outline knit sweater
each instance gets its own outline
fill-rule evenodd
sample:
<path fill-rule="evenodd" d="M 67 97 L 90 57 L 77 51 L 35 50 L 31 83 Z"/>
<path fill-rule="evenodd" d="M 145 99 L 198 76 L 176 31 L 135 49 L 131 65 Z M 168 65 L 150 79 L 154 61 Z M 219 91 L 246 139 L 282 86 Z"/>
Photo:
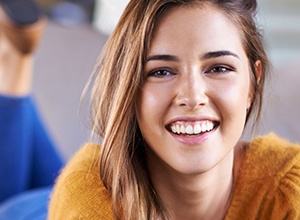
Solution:
<path fill-rule="evenodd" d="M 281 220 L 285 219 L 292 220 L 300 219 L 300 147 L 279 138 L 272 134 L 266 136 L 255 138 L 250 144 L 240 168 L 235 187 L 231 203 L 225 218 L 227 220 L 265 220 L 269 219 L 274 220 Z M 64 169 L 57 181 L 51 200 L 49 208 L 49 220 L 88 219 L 88 220 L 113 219 L 111 200 L 105 188 L 101 182 L 99 174 L 98 160 L 99 156 L 99 145 L 87 144 L 74 157 Z"/>

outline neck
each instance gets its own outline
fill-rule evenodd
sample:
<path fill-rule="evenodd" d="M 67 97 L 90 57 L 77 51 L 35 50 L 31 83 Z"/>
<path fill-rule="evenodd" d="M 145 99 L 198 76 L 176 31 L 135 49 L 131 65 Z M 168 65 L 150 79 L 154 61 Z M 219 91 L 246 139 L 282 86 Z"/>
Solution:
<path fill-rule="evenodd" d="M 163 168 L 155 163 L 156 162 L 149 164 L 149 168 L 153 185 L 165 206 L 166 210 L 173 210 L 168 212 L 174 220 L 179 219 L 223 219 L 226 213 L 230 203 L 233 186 L 234 177 L 233 170 L 233 165 L 234 153 L 232 151 L 217 165 L 207 172 L 199 174 L 188 175 L 182 174 L 170 169 L 167 165 Z"/>

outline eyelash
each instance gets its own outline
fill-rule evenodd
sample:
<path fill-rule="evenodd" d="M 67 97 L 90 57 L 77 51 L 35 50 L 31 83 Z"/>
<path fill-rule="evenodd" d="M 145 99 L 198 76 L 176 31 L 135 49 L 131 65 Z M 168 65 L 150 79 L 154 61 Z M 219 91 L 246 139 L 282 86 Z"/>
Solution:
<path fill-rule="evenodd" d="M 229 66 L 217 65 L 219 66 L 214 66 L 208 70 L 203 72 L 206 74 L 223 74 L 234 71 L 234 68 L 228 67 Z M 148 75 L 148 77 L 152 77 L 151 76 L 160 78 L 170 76 L 175 75 L 175 73 L 169 70 L 165 69 L 158 69 L 151 71 Z"/>
<path fill-rule="evenodd" d="M 160 77 L 164 77 L 174 75 L 174 73 L 172 73 L 172 71 L 165 69 L 158 69 L 153 71 L 152 71 L 147 75 L 149 76 Z"/>
<path fill-rule="evenodd" d="M 225 74 L 225 73 L 233 71 L 234 69 L 230 67 L 226 66 L 218 65 L 220 66 L 215 66 L 211 68 L 207 71 L 204 72 L 207 73 L 212 73 Z"/>

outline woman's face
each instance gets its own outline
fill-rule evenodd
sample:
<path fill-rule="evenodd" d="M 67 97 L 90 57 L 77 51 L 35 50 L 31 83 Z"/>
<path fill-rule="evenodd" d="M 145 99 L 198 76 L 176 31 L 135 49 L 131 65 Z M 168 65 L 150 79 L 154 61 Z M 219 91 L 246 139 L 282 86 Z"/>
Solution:
<path fill-rule="evenodd" d="M 237 26 L 226 17 L 221 11 L 209 6 L 202 7 L 188 7 L 174 8 L 167 12 L 157 23 L 151 43 L 147 53 L 147 59 L 144 71 L 146 80 L 142 87 L 137 103 L 137 114 L 139 127 L 147 144 L 148 163 L 154 163 L 162 169 L 169 169 L 185 174 L 194 174 L 206 172 L 219 164 L 231 154 L 243 131 L 244 127 L 247 109 L 251 103 L 250 71 L 247 58 L 241 42 L 241 35 Z"/>

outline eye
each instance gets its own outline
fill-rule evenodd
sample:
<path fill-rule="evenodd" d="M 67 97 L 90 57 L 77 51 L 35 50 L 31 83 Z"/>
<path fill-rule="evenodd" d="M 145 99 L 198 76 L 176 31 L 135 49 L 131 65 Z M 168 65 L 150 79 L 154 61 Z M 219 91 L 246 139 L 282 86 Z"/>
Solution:
<path fill-rule="evenodd" d="M 174 75 L 171 71 L 164 69 L 159 69 L 152 71 L 148 74 L 148 76 L 157 77 L 161 77 L 159 78 L 166 77 Z"/>
<path fill-rule="evenodd" d="M 205 72 L 208 73 L 220 73 L 220 74 L 229 72 L 233 71 L 233 68 L 226 66 L 214 66 L 214 67 L 210 69 L 207 71 Z"/>

